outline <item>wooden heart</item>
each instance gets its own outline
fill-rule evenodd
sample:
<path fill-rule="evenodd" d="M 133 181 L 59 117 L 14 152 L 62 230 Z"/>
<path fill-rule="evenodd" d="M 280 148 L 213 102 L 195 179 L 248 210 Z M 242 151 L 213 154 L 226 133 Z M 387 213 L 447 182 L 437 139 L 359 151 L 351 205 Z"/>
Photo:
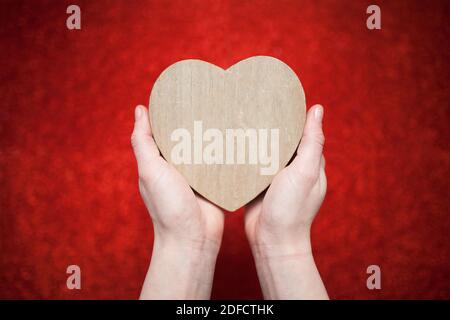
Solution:
<path fill-rule="evenodd" d="M 183 60 L 172 65 L 162 72 L 153 87 L 150 97 L 150 117 L 154 138 L 164 158 L 175 166 L 186 179 L 192 188 L 207 199 L 228 211 L 234 211 L 253 199 L 269 185 L 278 171 L 284 168 L 294 153 L 302 135 L 306 112 L 304 91 L 295 73 L 283 62 L 272 57 L 258 56 L 243 60 L 226 70 L 200 60 Z"/>

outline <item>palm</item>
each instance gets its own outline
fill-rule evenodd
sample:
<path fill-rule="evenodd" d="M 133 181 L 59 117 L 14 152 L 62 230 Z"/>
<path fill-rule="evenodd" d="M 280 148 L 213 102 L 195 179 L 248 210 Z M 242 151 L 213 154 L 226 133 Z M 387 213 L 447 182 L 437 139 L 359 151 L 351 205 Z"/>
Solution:
<path fill-rule="evenodd" d="M 175 230 L 180 234 L 185 234 L 189 237 L 196 238 L 204 235 L 211 240 L 220 242 L 223 228 L 223 215 L 222 210 L 208 201 L 193 192 L 182 175 L 171 165 L 166 162 L 162 157 L 158 156 L 143 170 L 150 170 L 158 172 L 149 182 L 145 182 L 141 179 L 139 184 L 142 197 L 149 206 L 149 210 L 151 215 L 161 226 Z"/>
<path fill-rule="evenodd" d="M 312 187 L 310 181 L 295 176 L 295 171 L 288 167 L 280 172 L 274 179 L 271 185 L 265 194 L 260 196 L 247 206 L 246 221 L 246 230 L 251 240 L 256 236 L 253 234 L 259 230 L 256 229 L 262 226 L 272 230 L 282 230 L 291 226 L 301 224 L 310 224 L 315 216 L 309 212 L 316 212 L 321 203 L 326 190 L 326 179 L 325 175 L 321 175 L 313 182 Z M 320 200 L 309 203 L 307 197 L 311 197 Z"/>

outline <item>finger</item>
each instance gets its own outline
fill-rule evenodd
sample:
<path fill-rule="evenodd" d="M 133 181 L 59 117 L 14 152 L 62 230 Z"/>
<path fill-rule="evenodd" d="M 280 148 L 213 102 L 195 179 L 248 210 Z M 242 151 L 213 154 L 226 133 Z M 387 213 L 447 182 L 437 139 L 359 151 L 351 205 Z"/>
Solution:
<path fill-rule="evenodd" d="M 153 139 L 151 129 L 147 108 L 141 105 L 138 105 L 135 110 L 135 119 L 134 128 L 131 139 L 132 144 L 136 159 L 138 164 L 138 168 L 140 172 L 144 168 L 150 164 L 155 158 L 159 157 L 159 151 Z"/>
<path fill-rule="evenodd" d="M 292 163 L 294 167 L 301 168 L 302 171 L 315 173 L 319 170 L 321 161 L 324 142 L 324 136 L 322 128 L 322 122 L 324 110 L 321 105 L 315 105 L 308 111 L 306 123 L 301 141 L 297 151 L 297 155 Z"/>

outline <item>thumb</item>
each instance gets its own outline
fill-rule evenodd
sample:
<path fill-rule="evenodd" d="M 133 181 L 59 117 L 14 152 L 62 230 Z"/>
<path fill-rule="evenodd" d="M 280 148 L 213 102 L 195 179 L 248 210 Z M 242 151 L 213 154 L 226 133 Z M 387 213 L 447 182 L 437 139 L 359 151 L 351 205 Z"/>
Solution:
<path fill-rule="evenodd" d="M 293 166 L 299 169 L 303 172 L 313 175 L 318 174 L 320 167 L 324 142 L 325 139 L 322 128 L 322 122 L 324 111 L 323 107 L 320 105 L 314 105 L 308 112 L 302 139 L 297 151 L 297 155 L 292 163 Z"/>
<path fill-rule="evenodd" d="M 137 162 L 138 166 L 139 173 L 142 174 L 149 165 L 153 162 L 159 158 L 159 151 L 153 138 L 147 108 L 139 104 L 135 109 L 135 118 L 134 129 L 131 138 L 131 142 Z"/>

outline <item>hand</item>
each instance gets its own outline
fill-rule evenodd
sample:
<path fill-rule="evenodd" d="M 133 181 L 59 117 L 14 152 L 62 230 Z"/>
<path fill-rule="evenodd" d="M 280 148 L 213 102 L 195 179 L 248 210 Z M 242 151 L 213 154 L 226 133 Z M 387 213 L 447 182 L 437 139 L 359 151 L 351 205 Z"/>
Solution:
<path fill-rule="evenodd" d="M 323 201 L 326 191 L 325 161 L 322 152 L 324 141 L 324 137 L 322 129 L 323 106 L 317 105 L 309 109 L 302 139 L 292 163 L 277 174 L 265 195 L 254 200 L 247 208 L 245 219 L 245 228 L 256 262 L 258 272 L 264 295 L 269 298 L 299 299 L 304 298 L 328 298 L 325 289 L 315 266 L 311 251 L 310 236 L 311 225 Z"/>
<path fill-rule="evenodd" d="M 151 264 L 140 298 L 183 298 L 188 299 L 209 297 L 216 257 L 219 250 L 223 231 L 224 217 L 222 210 L 200 196 L 194 193 L 181 174 L 161 157 L 152 135 L 148 112 L 144 106 L 138 106 L 135 110 L 135 124 L 131 140 L 138 166 L 139 178 L 139 190 L 153 222 L 154 232 L 154 245 Z"/>

